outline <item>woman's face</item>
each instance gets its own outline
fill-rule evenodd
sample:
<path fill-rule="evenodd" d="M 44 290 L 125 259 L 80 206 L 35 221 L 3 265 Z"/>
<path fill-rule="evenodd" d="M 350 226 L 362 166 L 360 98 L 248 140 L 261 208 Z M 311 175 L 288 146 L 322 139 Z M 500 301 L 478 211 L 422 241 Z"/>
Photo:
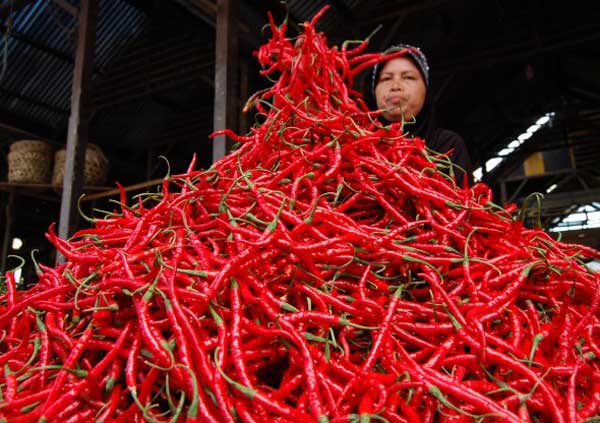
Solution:
<path fill-rule="evenodd" d="M 407 121 L 412 119 L 419 114 L 424 104 L 426 93 L 426 86 L 423 78 L 416 64 L 409 58 L 403 56 L 386 61 L 379 75 L 375 90 L 376 103 L 378 108 L 383 110 L 382 116 L 389 121 L 394 122 L 405 120 Z"/>

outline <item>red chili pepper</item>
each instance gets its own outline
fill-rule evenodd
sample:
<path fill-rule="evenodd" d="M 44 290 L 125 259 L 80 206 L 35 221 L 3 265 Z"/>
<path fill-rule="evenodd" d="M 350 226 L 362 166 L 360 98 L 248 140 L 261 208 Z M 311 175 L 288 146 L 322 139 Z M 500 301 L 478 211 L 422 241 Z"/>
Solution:
<path fill-rule="evenodd" d="M 63 364 L 63 368 L 59 371 L 53 384 L 53 388 L 46 399 L 44 410 L 40 419 L 45 421 L 52 418 L 62 410 L 66 404 L 67 404 L 75 398 L 76 393 L 75 388 L 67 393 L 62 395 L 58 402 L 56 398 L 60 395 L 67 378 L 68 373 L 66 369 L 70 369 L 73 368 L 75 363 L 83 352 L 91 338 L 93 334 L 93 330 L 91 326 L 88 326 Z"/>
<path fill-rule="evenodd" d="M 242 146 L 206 170 L 195 170 L 195 155 L 184 174 L 165 177 L 159 193 L 142 193 L 128 207 L 125 190 L 119 185 L 120 213 L 91 221 L 93 228 L 79 230 L 71 240 L 59 240 L 51 226 L 47 235 L 68 262 L 55 267 L 39 265 L 39 283 L 27 291 L 17 290 L 13 274 L 7 274 L 7 292 L 0 296 L 0 384 L 3 388 L 0 417 L 10 422 L 47 420 L 132 422 L 174 420 L 185 414 L 185 421 L 298 422 L 338 422 L 357 415 L 363 421 L 382 419 L 392 422 L 470 421 L 484 416 L 503 421 L 577 421 L 596 415 L 599 408 L 600 302 L 599 277 L 582 266 L 587 259 L 600 257 L 596 250 L 558 243 L 540 229 L 529 229 L 513 217 L 514 206 L 495 206 L 490 188 L 481 183 L 461 190 L 446 173 L 451 165 L 446 155 L 428 150 L 424 140 L 404 134 L 411 129 L 402 123 L 380 124 L 381 111 L 369 111 L 351 86 L 359 71 L 410 52 L 407 48 L 390 54 L 366 53 L 366 41 L 352 49 L 331 47 L 315 26 L 324 8 L 293 39 L 270 17 L 271 38 L 255 53 L 264 74 L 276 79 L 271 86 L 251 97 L 247 106 L 257 110 L 257 122 L 246 135 L 220 131 Z"/>

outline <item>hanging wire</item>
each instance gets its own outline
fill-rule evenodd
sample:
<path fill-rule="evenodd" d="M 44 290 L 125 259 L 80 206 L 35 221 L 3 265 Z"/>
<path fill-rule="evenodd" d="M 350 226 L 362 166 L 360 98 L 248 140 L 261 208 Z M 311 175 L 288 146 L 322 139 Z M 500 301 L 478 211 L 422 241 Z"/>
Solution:
<path fill-rule="evenodd" d="M 13 0 L 10 0 L 10 5 L 6 28 L 2 38 L 3 40 L 2 65 L 2 69 L 0 72 L 0 82 L 4 81 L 4 77 L 7 69 L 8 55 L 8 42 L 12 32 L 13 26 L 12 14 L 13 12 Z"/>

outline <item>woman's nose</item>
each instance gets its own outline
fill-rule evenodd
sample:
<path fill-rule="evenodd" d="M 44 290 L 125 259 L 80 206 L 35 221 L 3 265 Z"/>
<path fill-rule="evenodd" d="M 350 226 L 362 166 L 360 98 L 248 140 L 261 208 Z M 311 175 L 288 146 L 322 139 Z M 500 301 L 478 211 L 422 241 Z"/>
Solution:
<path fill-rule="evenodd" d="M 392 83 L 391 88 L 395 90 L 399 90 L 402 89 L 402 86 L 400 78 L 395 77 L 392 79 Z"/>

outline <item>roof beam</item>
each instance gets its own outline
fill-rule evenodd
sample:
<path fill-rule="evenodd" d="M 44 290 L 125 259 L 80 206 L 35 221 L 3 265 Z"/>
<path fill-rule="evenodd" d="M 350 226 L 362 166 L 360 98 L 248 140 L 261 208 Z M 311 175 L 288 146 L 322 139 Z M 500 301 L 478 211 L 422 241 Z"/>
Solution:
<path fill-rule="evenodd" d="M 4 123 L 0 122 L 0 131 L 4 131 L 10 133 L 20 136 L 23 136 L 32 139 L 39 139 L 47 141 L 51 141 L 46 138 L 38 135 L 31 132 L 11 125 Z"/>
<path fill-rule="evenodd" d="M 540 204 L 542 209 L 558 208 L 567 207 L 574 204 L 584 205 L 593 202 L 597 202 L 600 197 L 600 189 L 593 189 L 589 190 L 583 190 L 558 193 L 544 194 L 544 198 L 542 199 Z M 520 199 L 517 201 L 521 201 L 524 199 Z"/>
<path fill-rule="evenodd" d="M 127 4 L 128 3 L 137 9 L 141 11 L 150 17 L 154 17 L 155 8 L 156 2 L 152 2 L 145 0 L 126 0 Z"/>
<path fill-rule="evenodd" d="M 43 108 L 50 111 L 64 115 L 68 115 L 68 111 L 46 103 L 12 91 L 4 88 L 0 88 L 0 93 L 7 96 L 12 97 L 29 104 Z"/>
<path fill-rule="evenodd" d="M 166 73 L 183 74 L 184 70 L 193 65 L 205 65 L 210 63 L 215 55 L 211 42 L 208 48 L 198 45 L 203 43 L 208 44 L 207 40 L 196 37 L 189 42 L 172 47 L 178 42 L 171 39 L 169 43 L 162 43 L 152 46 L 142 46 L 136 47 L 134 52 L 123 57 L 117 62 L 112 65 L 106 77 L 94 84 L 95 91 L 99 91 L 98 95 L 101 96 L 101 91 L 111 90 L 118 86 L 127 86 L 140 81 L 141 77 L 150 79 Z"/>
<path fill-rule="evenodd" d="M 20 41 L 38 50 L 48 54 L 66 63 L 73 64 L 73 58 L 68 54 L 61 51 L 45 45 L 18 31 L 11 29 L 10 32 L 10 36 L 16 40 Z M 0 24 L 0 29 L 4 34 L 9 30 L 4 24 Z"/>
<path fill-rule="evenodd" d="M 509 62 L 544 54 L 559 50 L 599 40 L 600 38 L 600 27 L 596 25 L 586 27 L 551 35 L 546 38 L 541 40 L 535 39 L 486 51 L 485 53 L 476 54 L 469 57 L 462 57 L 460 61 L 449 63 L 441 63 L 432 65 L 432 73 L 437 74 L 443 74 L 451 72 L 470 70 L 474 70 L 480 68 L 486 68 L 500 63 Z"/>
<path fill-rule="evenodd" d="M 10 0 L 4 2 L 0 7 L 0 19 L 4 20 L 8 18 L 12 14 L 18 12 L 26 6 L 35 2 L 37 0 Z"/>
<path fill-rule="evenodd" d="M 0 109 L 0 114 L 1 118 L 0 125 L 0 130 L 8 132 L 20 137 L 23 136 L 31 137 L 32 136 L 37 139 L 42 138 L 48 140 L 52 140 L 57 138 L 57 132 L 56 128 L 50 127 L 43 123 L 26 119 L 9 111 Z"/>
<path fill-rule="evenodd" d="M 57 5 L 68 13 L 72 15 L 75 19 L 79 19 L 79 9 L 78 9 L 65 1 L 66 0 L 53 0 L 56 5 Z"/>
<path fill-rule="evenodd" d="M 94 106 L 99 109 L 129 102 L 135 99 L 155 94 L 166 89 L 190 83 L 196 81 L 202 81 L 210 85 L 213 81 L 207 76 L 213 63 L 210 61 L 202 63 L 197 61 L 195 64 L 188 65 L 183 69 L 167 71 L 157 75 L 148 75 L 148 77 L 129 82 L 119 88 L 118 87 L 96 88 L 95 92 L 100 93 L 92 98 Z M 102 95 L 103 91 L 107 95 Z"/>
<path fill-rule="evenodd" d="M 237 25 L 239 29 L 239 41 L 244 43 L 243 47 L 253 50 L 259 47 L 263 42 L 256 30 L 262 26 L 266 21 L 266 12 L 263 20 L 260 19 L 254 5 L 248 5 L 247 2 L 236 0 L 236 3 L 239 10 L 237 20 Z M 216 1 L 204 0 L 170 0 L 178 4 L 192 15 L 198 18 L 213 28 L 216 28 L 218 8 Z M 272 2 L 269 0 L 263 0 L 264 3 Z M 292 17 L 291 21 L 295 20 Z"/>
<path fill-rule="evenodd" d="M 206 23 L 210 26 L 214 28 L 216 24 L 215 21 L 216 7 L 211 3 L 204 0 L 199 0 L 200 5 L 192 6 L 191 2 L 186 0 L 173 0 L 185 9 L 189 11 L 193 15 L 197 17 Z"/>

